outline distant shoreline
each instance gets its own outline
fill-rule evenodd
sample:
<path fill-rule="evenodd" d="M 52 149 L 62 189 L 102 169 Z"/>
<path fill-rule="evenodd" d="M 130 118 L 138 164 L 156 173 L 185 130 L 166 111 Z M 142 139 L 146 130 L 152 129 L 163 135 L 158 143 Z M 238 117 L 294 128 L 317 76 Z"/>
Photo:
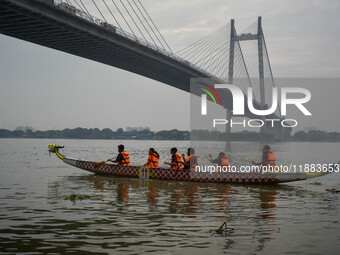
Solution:
<path fill-rule="evenodd" d="M 19 130 L 19 129 L 12 131 L 5 129 L 0 129 L 0 138 L 16 138 L 39 139 L 57 139 L 98 140 L 167 140 L 190 141 L 235 141 L 256 142 L 260 141 L 283 142 L 340 142 L 340 133 L 336 132 L 329 132 L 318 130 L 311 130 L 307 132 L 300 131 L 291 136 L 286 137 L 280 140 L 275 139 L 272 135 L 246 131 L 230 133 L 225 133 L 217 131 L 200 130 L 184 131 L 175 129 L 171 130 L 164 130 L 156 132 L 149 130 L 134 131 L 124 132 L 122 128 L 117 129 L 117 131 L 112 131 L 111 129 L 107 128 L 100 130 L 97 128 L 91 129 L 81 128 L 57 130 L 38 131 L 32 131 L 31 129 L 23 130 Z"/>
<path fill-rule="evenodd" d="M 99 140 L 106 141 L 118 141 L 122 140 L 127 141 L 186 141 L 191 142 L 189 141 L 197 142 L 195 141 L 208 142 L 260 142 L 269 141 L 267 140 L 228 140 L 224 141 L 220 140 L 188 140 L 170 139 L 172 140 L 166 139 L 112 139 L 92 138 L 44 138 L 24 137 L 0 137 L 0 139 L 22 139 L 22 140 L 26 139 L 28 140 L 33 139 L 44 140 L 53 139 L 74 140 L 86 140 L 101 141 Z M 315 141 L 308 140 L 304 141 L 300 140 L 275 140 L 271 142 L 273 142 L 277 143 L 284 142 L 296 142 L 317 143 L 321 142 L 334 143 L 339 143 L 340 141 L 340 140 L 333 141 L 329 140 Z"/>

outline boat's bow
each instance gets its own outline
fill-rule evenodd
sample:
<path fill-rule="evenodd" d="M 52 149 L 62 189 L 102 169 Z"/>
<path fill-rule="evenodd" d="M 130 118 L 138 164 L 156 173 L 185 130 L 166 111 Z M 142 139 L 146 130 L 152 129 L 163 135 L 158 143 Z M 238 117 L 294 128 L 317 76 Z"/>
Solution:
<path fill-rule="evenodd" d="M 65 147 L 63 146 L 59 146 L 56 144 L 49 144 L 48 147 L 50 155 L 52 153 L 54 153 L 60 159 L 65 163 L 78 168 L 95 173 L 99 172 L 94 168 L 95 162 L 90 161 L 86 161 L 69 157 L 67 157 L 61 154 L 59 150 Z"/>
<path fill-rule="evenodd" d="M 54 144 L 49 144 L 48 147 L 50 155 L 51 153 L 55 153 L 59 159 L 60 158 L 62 161 L 65 157 L 65 156 L 61 154 L 60 155 L 59 149 L 64 148 L 64 146 L 59 146 L 56 144 L 52 145 Z"/>

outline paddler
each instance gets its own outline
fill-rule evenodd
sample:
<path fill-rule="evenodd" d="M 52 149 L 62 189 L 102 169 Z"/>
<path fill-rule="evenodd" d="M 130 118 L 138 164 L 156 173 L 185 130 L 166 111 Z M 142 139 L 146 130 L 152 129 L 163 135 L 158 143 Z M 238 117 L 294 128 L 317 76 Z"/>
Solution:
<path fill-rule="evenodd" d="M 187 152 L 187 156 L 188 156 L 185 160 L 185 156 L 186 155 L 182 154 L 183 161 L 184 159 L 183 165 L 183 169 L 195 170 L 196 166 L 198 166 L 198 160 L 199 156 L 195 155 L 194 156 L 195 150 L 192 148 L 188 148 Z"/>
<path fill-rule="evenodd" d="M 118 163 L 120 165 L 130 165 L 129 152 L 125 151 L 124 150 L 124 145 L 119 145 L 118 148 L 118 152 L 119 152 L 115 160 L 112 159 L 114 158 L 107 160 L 115 163 Z"/>
<path fill-rule="evenodd" d="M 158 162 L 159 158 L 159 154 L 158 153 L 154 148 L 150 148 L 149 151 L 149 155 L 147 163 L 146 163 L 142 166 L 146 167 L 145 166 L 153 168 L 158 168 L 159 166 Z"/>
<path fill-rule="evenodd" d="M 274 170 L 275 166 L 275 163 L 276 159 L 275 155 L 271 149 L 270 151 L 270 147 L 269 145 L 265 145 L 263 148 L 262 153 L 261 162 L 256 163 L 258 162 L 252 161 L 251 163 L 255 165 L 259 165 L 262 167 L 266 167 L 267 172 L 268 171 L 270 171 Z"/>
<path fill-rule="evenodd" d="M 208 159 L 211 163 L 216 164 L 219 166 L 224 167 L 230 168 L 229 167 L 230 164 L 228 156 L 226 156 L 224 152 L 220 152 L 217 158 L 215 159 L 213 159 L 211 154 L 208 155 Z"/>
<path fill-rule="evenodd" d="M 164 162 L 164 164 L 170 165 L 172 169 L 181 169 L 182 167 L 181 158 L 182 160 L 182 155 L 178 154 L 177 152 L 177 148 L 173 147 L 170 151 L 171 155 L 171 162 Z"/>

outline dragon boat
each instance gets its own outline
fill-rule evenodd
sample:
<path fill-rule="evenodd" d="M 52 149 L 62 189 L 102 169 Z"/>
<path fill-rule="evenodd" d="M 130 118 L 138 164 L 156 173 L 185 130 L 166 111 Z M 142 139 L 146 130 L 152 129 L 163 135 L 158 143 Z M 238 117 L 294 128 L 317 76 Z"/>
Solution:
<path fill-rule="evenodd" d="M 247 184 L 251 183 L 258 184 L 271 184 L 306 180 L 306 179 L 318 177 L 329 173 L 331 168 L 326 171 L 322 171 L 314 173 L 307 173 L 303 172 L 297 173 L 271 172 L 222 172 L 199 172 L 194 170 L 178 169 L 176 170 L 168 168 L 152 168 L 140 166 L 128 166 L 102 162 L 98 168 L 98 162 L 96 162 L 72 158 L 62 155 L 59 150 L 65 147 L 52 144 L 48 145 L 49 152 L 54 154 L 65 163 L 78 168 L 91 172 L 95 174 L 116 176 L 125 177 L 149 179 L 155 179 L 177 181 L 205 182 L 218 183 L 242 183 Z"/>

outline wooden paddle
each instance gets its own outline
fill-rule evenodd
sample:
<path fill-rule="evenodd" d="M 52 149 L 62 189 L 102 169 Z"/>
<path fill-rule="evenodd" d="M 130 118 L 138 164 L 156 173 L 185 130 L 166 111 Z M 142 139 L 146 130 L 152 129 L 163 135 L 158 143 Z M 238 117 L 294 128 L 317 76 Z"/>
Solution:
<path fill-rule="evenodd" d="M 94 164 L 94 167 L 95 169 L 98 168 L 103 165 L 110 160 L 106 160 L 106 161 L 99 162 Z"/>
<path fill-rule="evenodd" d="M 250 163 L 254 163 L 252 162 L 254 161 L 246 159 L 242 157 L 241 156 L 241 161 L 245 161 Z"/>
<path fill-rule="evenodd" d="M 210 159 L 207 155 L 206 158 L 213 164 L 215 163 L 211 161 L 213 160 L 210 160 Z"/>

